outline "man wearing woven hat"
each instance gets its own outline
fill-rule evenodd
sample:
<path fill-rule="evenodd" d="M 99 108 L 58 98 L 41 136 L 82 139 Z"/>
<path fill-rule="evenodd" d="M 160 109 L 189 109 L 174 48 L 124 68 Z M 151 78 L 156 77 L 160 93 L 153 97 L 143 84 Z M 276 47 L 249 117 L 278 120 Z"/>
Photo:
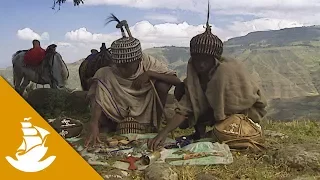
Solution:
<path fill-rule="evenodd" d="M 209 4 L 208 7 L 208 14 L 205 32 L 197 35 L 190 40 L 190 51 L 191 57 L 188 63 L 187 70 L 187 77 L 181 87 L 183 92 L 182 93 L 176 92 L 175 93 L 179 101 L 173 120 L 169 122 L 165 128 L 159 132 L 157 136 L 148 143 L 149 149 L 156 149 L 165 139 L 169 133 L 178 127 L 182 128 L 195 127 L 195 133 L 187 138 L 196 140 L 204 137 L 207 124 L 211 126 L 224 120 L 231 115 L 239 113 L 248 112 L 248 116 L 255 122 L 259 122 L 265 115 L 266 100 L 264 98 L 260 89 L 252 79 L 251 75 L 246 71 L 244 67 L 239 61 L 222 58 L 223 48 L 223 42 L 215 35 L 211 33 L 211 28 L 209 25 Z"/>
<path fill-rule="evenodd" d="M 115 41 L 111 45 L 111 55 L 113 60 L 114 66 L 110 67 L 104 67 L 98 70 L 93 78 L 93 82 L 88 92 L 88 96 L 91 101 L 92 116 L 91 119 L 91 133 L 86 145 L 87 147 L 90 142 L 98 140 L 99 125 L 103 124 L 111 131 L 119 130 L 119 127 L 124 127 L 123 122 L 127 119 L 134 119 L 138 124 L 131 125 L 139 127 L 146 133 L 150 132 L 154 132 L 159 123 L 162 113 L 159 102 L 161 100 L 162 107 L 165 104 L 168 92 L 172 85 L 176 85 L 181 83 L 175 72 L 168 69 L 167 65 L 146 54 L 142 53 L 140 41 L 132 36 L 130 30 L 126 21 L 120 21 L 112 14 L 112 20 L 118 22 L 117 27 L 121 29 L 123 37 Z M 126 36 L 124 30 L 125 28 L 129 37 Z M 103 118 L 105 114 L 107 118 Z"/>

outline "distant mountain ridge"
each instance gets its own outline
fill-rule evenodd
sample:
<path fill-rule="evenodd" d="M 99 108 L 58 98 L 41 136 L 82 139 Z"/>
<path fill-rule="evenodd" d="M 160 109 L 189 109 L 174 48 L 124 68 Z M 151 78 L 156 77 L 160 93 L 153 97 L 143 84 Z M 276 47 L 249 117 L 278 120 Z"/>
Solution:
<path fill-rule="evenodd" d="M 284 46 L 289 45 L 296 42 L 302 41 L 306 42 L 307 45 L 309 41 L 319 41 L 320 39 L 320 27 L 318 26 L 305 26 L 303 27 L 289 28 L 285 28 L 280 30 L 260 31 L 252 32 L 248 34 L 245 36 L 232 38 L 228 40 L 225 44 L 225 45 L 230 46 L 234 45 L 249 46 L 253 44 L 267 45 L 274 46 Z"/>
<path fill-rule="evenodd" d="M 268 99 L 281 98 L 289 98 L 305 96 L 312 96 L 319 95 L 320 89 L 320 26 L 311 26 L 309 27 L 288 28 L 280 30 L 254 32 L 242 37 L 232 38 L 224 43 L 224 51 L 223 56 L 237 59 L 244 62 L 249 70 L 262 87 Z M 183 47 L 162 47 L 160 48 L 154 48 L 146 50 L 146 52 L 158 58 L 163 59 L 166 57 L 167 61 L 178 73 L 181 78 L 185 77 L 187 62 L 189 58 L 189 48 Z M 172 59 L 178 60 L 172 63 Z"/>
<path fill-rule="evenodd" d="M 287 28 L 282 30 L 254 32 L 242 37 L 232 38 L 224 43 L 224 55 L 244 62 L 249 70 L 262 87 L 268 99 L 283 98 L 290 98 L 306 96 L 314 96 L 319 95 L 320 89 L 320 26 L 311 26 L 309 27 Z M 188 47 L 183 47 L 165 46 L 167 47 L 151 48 L 143 51 L 167 63 L 169 67 L 177 71 L 179 77 L 183 80 L 186 76 L 186 66 L 190 56 Z M 78 69 L 83 59 L 76 62 L 68 64 L 70 74 L 70 78 L 68 82 L 70 88 L 76 88 L 80 89 L 80 82 L 78 74 Z M 10 82 L 12 82 L 12 69 L 8 68 L 4 70 L 0 70 L 0 75 L 4 76 Z"/>

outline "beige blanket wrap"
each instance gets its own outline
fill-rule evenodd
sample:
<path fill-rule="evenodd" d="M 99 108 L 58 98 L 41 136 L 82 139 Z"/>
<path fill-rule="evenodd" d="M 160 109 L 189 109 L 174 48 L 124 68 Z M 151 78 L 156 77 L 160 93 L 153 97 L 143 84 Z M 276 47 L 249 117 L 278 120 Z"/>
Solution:
<path fill-rule="evenodd" d="M 230 115 L 238 113 L 242 113 L 246 114 L 255 122 L 259 122 L 266 114 L 265 108 L 267 103 L 265 98 L 259 87 L 241 62 L 231 59 L 227 59 L 222 62 L 218 62 L 218 66 L 216 70 L 212 70 L 210 74 L 210 80 L 207 86 L 206 92 L 203 92 L 197 74 L 192 65 L 190 59 L 187 68 L 187 77 L 185 80 L 185 94 L 177 105 L 176 112 L 186 116 L 188 116 L 190 126 L 194 126 L 199 116 L 203 113 L 210 107 L 214 110 L 214 120 L 218 121 L 226 119 Z"/>
<path fill-rule="evenodd" d="M 124 118 L 128 116 L 127 109 L 130 108 L 130 116 L 135 118 L 139 122 L 143 124 L 151 124 L 153 119 L 153 125 L 156 126 L 157 124 L 157 114 L 156 110 L 157 102 L 156 96 L 152 87 L 150 83 L 145 85 L 139 90 L 135 90 L 131 88 L 132 82 L 140 75 L 145 71 L 153 71 L 159 73 L 166 74 L 170 74 L 174 75 L 175 73 L 167 68 L 166 64 L 162 62 L 157 60 L 153 57 L 145 54 L 143 54 L 141 63 L 139 65 L 138 69 L 135 74 L 130 77 L 126 79 L 120 77 L 119 73 L 116 67 L 104 67 L 98 70 L 94 76 L 94 82 L 91 86 L 88 93 L 88 97 L 94 97 L 96 101 L 102 108 L 105 114 L 113 120 L 117 122 L 121 122 Z"/>

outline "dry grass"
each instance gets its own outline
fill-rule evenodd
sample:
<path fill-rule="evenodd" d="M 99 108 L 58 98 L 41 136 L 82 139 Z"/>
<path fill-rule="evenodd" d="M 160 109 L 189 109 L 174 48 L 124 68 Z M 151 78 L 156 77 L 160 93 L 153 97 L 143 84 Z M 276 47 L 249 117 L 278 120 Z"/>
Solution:
<path fill-rule="evenodd" d="M 265 144 L 268 146 L 269 150 L 261 154 L 254 154 L 246 152 L 232 152 L 234 157 L 234 162 L 229 165 L 199 166 L 192 166 L 174 167 L 174 169 L 177 173 L 179 177 L 179 180 L 196 180 L 198 174 L 210 174 L 219 179 L 278 179 L 280 180 L 293 179 L 298 176 L 305 176 L 309 179 L 320 179 L 320 173 L 312 170 L 300 171 L 289 167 L 284 164 L 280 164 L 275 161 L 272 156 L 275 150 L 288 145 L 305 143 L 308 144 L 320 143 L 320 123 L 306 120 L 304 121 L 283 122 L 267 121 L 263 122 L 262 125 L 265 129 L 283 133 L 289 137 L 285 139 L 275 138 L 267 138 Z M 144 179 L 142 174 L 132 174 L 130 178 L 138 180 Z M 184 131 L 178 130 L 174 133 L 177 135 L 187 134 L 191 133 L 190 130 Z M 99 167 L 95 167 L 98 172 L 102 174 L 109 170 Z"/>
<path fill-rule="evenodd" d="M 308 144 L 320 143 L 320 123 L 306 120 L 304 121 L 281 122 L 269 121 L 263 121 L 262 126 L 266 129 L 283 133 L 289 137 L 285 139 L 275 138 L 266 138 L 266 144 L 270 150 L 261 154 L 255 154 L 243 152 L 232 152 L 234 157 L 234 162 L 229 165 L 221 165 L 198 167 L 185 166 L 176 168 L 176 170 L 179 176 L 179 180 L 195 180 L 197 175 L 203 173 L 210 174 L 219 179 L 292 179 L 298 176 L 305 175 L 311 179 L 320 179 L 320 173 L 312 171 L 297 171 L 296 169 L 292 169 L 283 164 L 277 164 L 272 161 L 272 155 L 275 149 L 283 148 L 281 147 L 299 143 Z"/>
<path fill-rule="evenodd" d="M 320 179 L 320 173 L 312 170 L 299 171 L 296 169 L 289 167 L 285 164 L 277 162 L 277 160 L 273 158 L 276 149 L 280 149 L 285 146 L 297 144 L 304 144 L 309 145 L 316 144 L 320 145 L 320 122 L 305 120 L 285 122 L 265 120 L 262 124 L 263 129 L 283 133 L 289 137 L 284 139 L 278 138 L 273 138 L 267 137 L 265 145 L 268 147 L 268 151 L 261 154 L 254 154 L 246 152 L 232 152 L 234 157 L 234 162 L 229 165 L 199 166 L 192 166 L 174 167 L 174 169 L 177 173 L 179 177 L 179 180 L 196 180 L 198 174 L 210 174 L 219 179 L 274 179 L 284 180 L 289 179 L 293 179 L 298 176 L 304 176 L 309 177 L 306 179 Z M 192 130 L 181 130 L 179 129 L 175 131 L 175 136 L 187 135 L 192 133 Z M 130 174 L 130 179 L 143 180 L 143 173 Z M 103 174 L 109 171 L 109 168 L 94 166 L 98 173 Z M 84 121 L 88 121 L 89 117 L 86 117 Z"/>

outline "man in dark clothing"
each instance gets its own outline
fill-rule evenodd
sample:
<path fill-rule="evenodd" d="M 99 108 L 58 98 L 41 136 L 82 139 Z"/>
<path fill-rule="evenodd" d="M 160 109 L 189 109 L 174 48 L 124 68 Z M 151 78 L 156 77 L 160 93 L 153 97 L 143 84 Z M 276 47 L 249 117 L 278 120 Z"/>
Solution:
<path fill-rule="evenodd" d="M 187 77 L 184 81 L 184 83 L 179 85 L 175 93 L 176 97 L 180 100 L 175 110 L 176 113 L 172 120 L 167 124 L 165 128 L 161 130 L 155 138 L 148 142 L 148 147 L 153 150 L 157 149 L 165 140 L 169 133 L 179 127 L 182 128 L 194 127 L 196 132 L 189 137 L 192 139 L 201 139 L 205 134 L 206 126 L 211 126 L 219 123 L 225 120 L 229 117 L 235 114 L 245 114 L 255 123 L 259 123 L 262 118 L 266 115 L 266 102 L 261 89 L 253 79 L 251 75 L 240 61 L 222 58 L 223 48 L 223 42 L 215 35 L 211 33 L 211 28 L 209 25 L 209 11 L 208 14 L 206 32 L 197 35 L 190 40 L 190 51 L 191 57 L 188 63 L 187 70 Z"/>

